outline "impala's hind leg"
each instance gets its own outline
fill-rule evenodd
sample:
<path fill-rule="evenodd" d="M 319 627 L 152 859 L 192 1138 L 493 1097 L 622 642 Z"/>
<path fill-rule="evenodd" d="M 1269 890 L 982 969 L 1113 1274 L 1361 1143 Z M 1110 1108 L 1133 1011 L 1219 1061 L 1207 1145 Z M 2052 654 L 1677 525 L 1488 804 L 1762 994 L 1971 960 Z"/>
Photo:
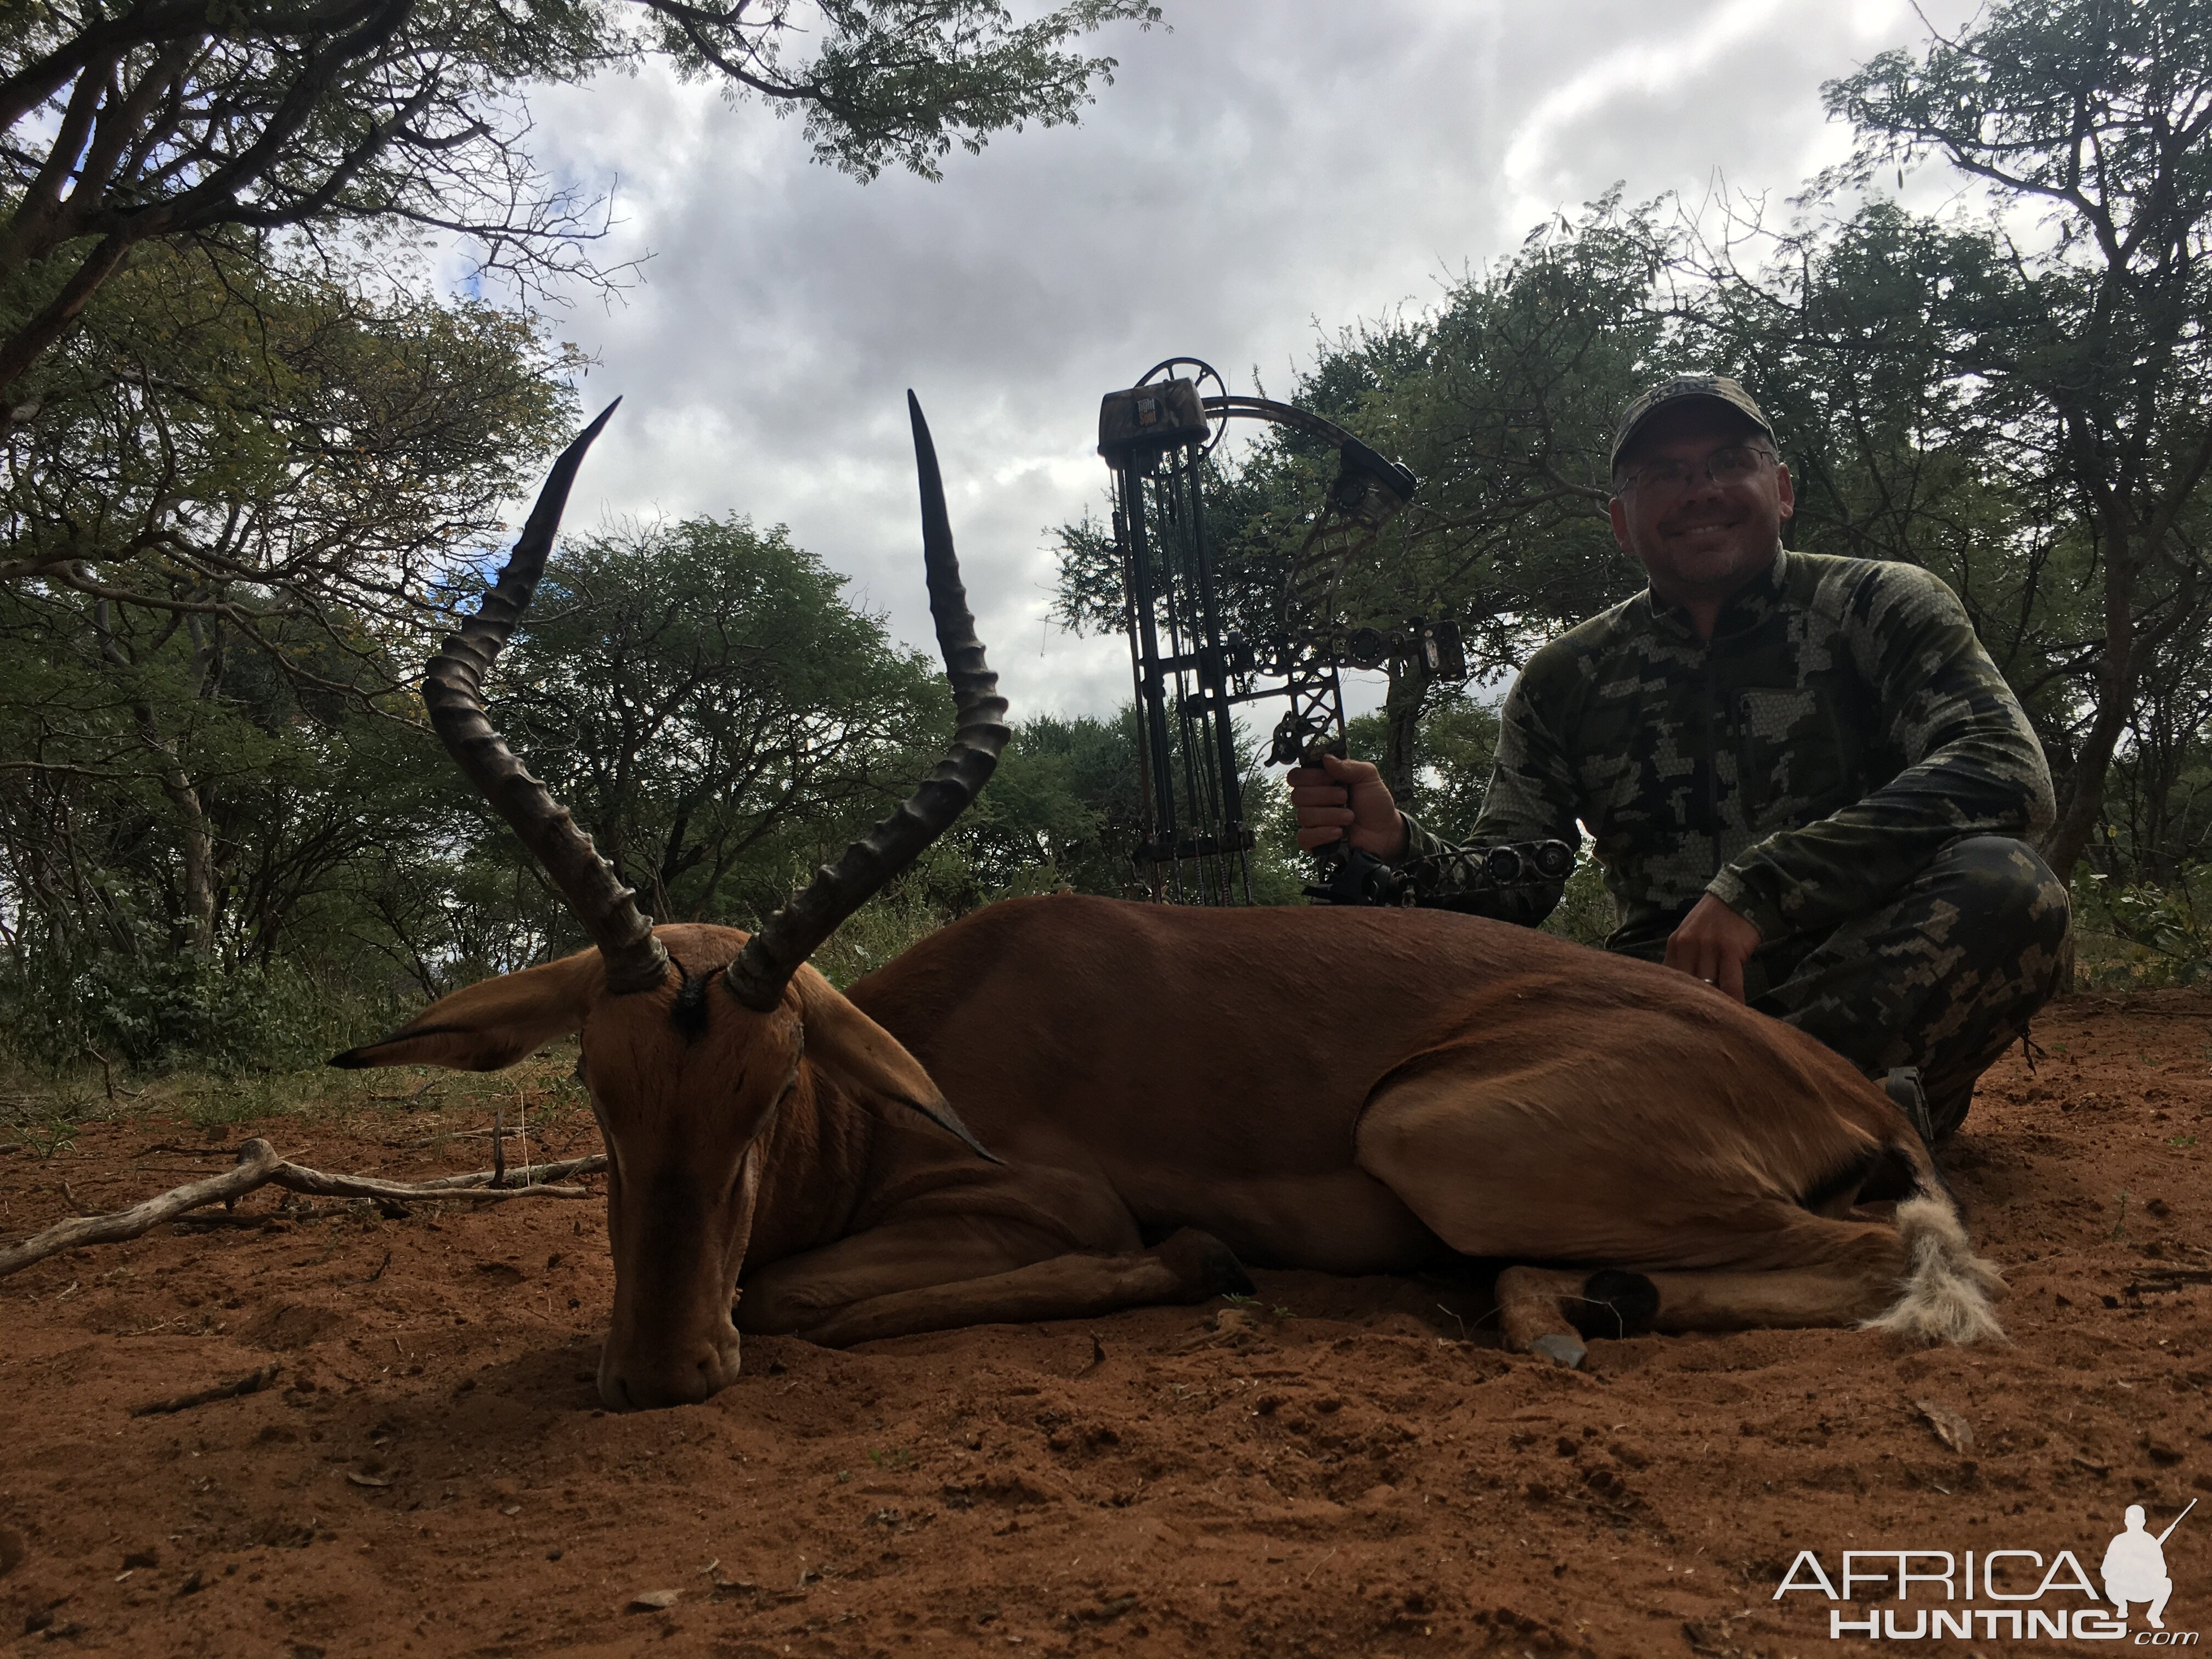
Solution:
<path fill-rule="evenodd" d="M 1994 1266 L 1975 1256 L 1951 1204 L 1939 1194 L 1913 1196 L 1898 1207 L 1893 1226 L 1865 1224 L 1883 1238 L 1859 1268 L 1822 1267 L 1753 1272 L 1597 1270 L 1511 1267 L 1500 1274 L 1496 1291 L 1503 1331 L 1510 1345 L 1574 1367 L 1582 1362 L 1583 1338 L 1620 1336 L 1644 1330 L 1674 1333 L 1758 1328 L 1868 1327 L 1931 1342 L 1962 1343 L 2003 1335 L 1990 1306 L 2006 1289 Z"/>
<path fill-rule="evenodd" d="M 1908 1254 L 1892 1231 L 1869 1224 L 1879 1246 L 1859 1267 L 1757 1270 L 1656 1271 L 1514 1267 L 1501 1272 L 1495 1289 L 1502 1330 L 1510 1346 L 1573 1366 L 1582 1362 L 1584 1338 L 1620 1337 L 1647 1331 L 1674 1333 L 1856 1326 L 1875 1322 L 1899 1303 Z"/>
<path fill-rule="evenodd" d="M 1644 1273 L 1624 1270 L 1512 1267 L 1500 1273 L 1496 1290 L 1501 1328 L 1510 1346 L 1573 1367 L 1582 1364 L 1587 1339 L 1620 1337 L 1650 1331 L 1670 1333 L 1847 1327 L 1875 1322 L 1899 1299 L 1902 1253 L 1899 1253 L 1899 1270 L 1887 1273 L 1856 1273 L 1808 1270 L 1742 1273 L 1720 1271 Z"/>
<path fill-rule="evenodd" d="M 1861 1130 L 1812 1112 L 1796 1123 L 1800 1145 L 1766 1147 L 1741 1133 L 1729 1145 L 1694 1119 L 1661 1133 L 1590 1109 L 1575 1097 L 1572 1068 L 1549 1066 L 1498 1079 L 1432 1073 L 1387 1087 L 1372 1100 L 1358 1128 L 1358 1161 L 1455 1251 L 1521 1262 L 1583 1263 L 1577 1269 L 1516 1267 L 1501 1275 L 1498 1291 L 1504 1329 L 1512 1345 L 1576 1364 L 1583 1334 L 1614 1334 L 1628 1328 L 1674 1331 L 1875 1324 L 1932 1340 L 1966 1340 L 1997 1332 L 1987 1303 L 2002 1281 L 1972 1256 L 1951 1204 L 1940 1192 L 1920 1192 L 1899 1205 L 1893 1223 L 1814 1214 L 1799 1200 L 1815 1171 L 1844 1166 L 1875 1147 Z"/>

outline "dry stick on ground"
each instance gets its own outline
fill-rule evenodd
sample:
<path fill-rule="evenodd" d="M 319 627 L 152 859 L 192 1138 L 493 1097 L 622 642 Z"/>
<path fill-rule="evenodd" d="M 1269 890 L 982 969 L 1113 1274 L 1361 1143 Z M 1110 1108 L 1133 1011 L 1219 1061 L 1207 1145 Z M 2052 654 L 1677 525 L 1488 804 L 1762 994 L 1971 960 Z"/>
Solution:
<path fill-rule="evenodd" d="M 237 1150 L 217 1145 L 204 1144 L 198 1146 L 164 1142 L 154 1144 L 141 1149 L 137 1156 L 143 1157 L 163 1152 L 199 1158 L 235 1158 L 238 1154 Z"/>
<path fill-rule="evenodd" d="M 276 1183 L 314 1194 L 377 1198 L 394 1195 L 423 1198 L 453 1196 L 457 1190 L 496 1187 L 501 1171 L 496 1169 L 433 1178 L 417 1182 L 389 1182 L 369 1177 L 326 1175 L 294 1164 L 275 1179 Z M 538 1185 L 569 1176 L 592 1174 L 607 1167 L 605 1154 L 598 1154 L 529 1168 L 532 1185 L 505 1188 L 501 1194 L 484 1191 L 476 1195 L 489 1198 L 536 1189 Z M 243 1157 L 244 1146 L 210 1149 L 210 1155 Z M 562 1188 L 540 1195 L 577 1196 L 575 1189 Z M 306 1180 L 332 1183 L 325 1186 L 303 1185 Z"/>
<path fill-rule="evenodd" d="M 608 1167 L 605 1155 L 599 1154 L 534 1167 L 532 1185 L 495 1188 L 493 1170 L 483 1170 L 412 1182 L 387 1182 L 367 1177 L 325 1175 L 288 1165 L 296 1175 L 336 1184 L 327 1189 L 327 1195 L 374 1197 L 428 1198 L 465 1196 L 495 1200 L 534 1193 L 543 1195 L 564 1197 L 592 1195 L 581 1188 L 544 1187 L 544 1182 L 599 1172 Z M 279 1182 L 298 1191 L 325 1193 L 326 1189 L 302 1185 L 280 1176 Z"/>
<path fill-rule="evenodd" d="M 272 1182 L 296 1192 L 318 1195 L 398 1200 L 460 1198 L 484 1200 L 499 1200 L 528 1195 L 562 1198 L 583 1198 L 595 1195 L 587 1188 L 544 1184 L 567 1176 L 594 1173 L 607 1167 L 605 1155 L 593 1156 L 538 1167 L 532 1172 L 539 1179 L 528 1186 L 495 1187 L 493 1171 L 486 1170 L 413 1182 L 385 1181 L 369 1177 L 331 1174 L 285 1164 L 271 1176 Z"/>
<path fill-rule="evenodd" d="M 170 1398 L 150 1401 L 131 1408 L 131 1416 L 137 1417 L 176 1413 L 222 1400 L 240 1397 L 258 1392 L 271 1383 L 283 1370 L 282 1364 L 274 1364 L 231 1382 Z"/>
<path fill-rule="evenodd" d="M 100 1066 L 106 1095 L 111 1104 L 117 1103 L 118 1096 L 134 1099 L 139 1097 L 144 1091 L 119 1089 L 114 1081 L 111 1063 L 102 1053 L 87 1044 L 83 1050 L 92 1056 Z"/>
<path fill-rule="evenodd" d="M 308 1194 L 401 1201 L 426 1199 L 501 1200 L 526 1196 L 584 1199 L 593 1195 L 587 1188 L 543 1184 L 546 1180 L 604 1170 L 608 1162 L 603 1154 L 538 1168 L 538 1183 L 514 1188 L 492 1188 L 493 1172 L 487 1170 L 416 1182 L 393 1182 L 319 1171 L 285 1162 L 267 1141 L 253 1138 L 239 1148 L 239 1164 L 229 1171 L 173 1189 L 124 1211 L 66 1220 L 0 1253 L 0 1278 L 65 1250 L 96 1243 L 118 1243 L 134 1238 L 187 1211 L 216 1202 L 229 1202 L 262 1186 L 273 1184 Z"/>
<path fill-rule="evenodd" d="M 486 1127 L 472 1127 L 443 1132 L 421 1139 L 382 1143 L 387 1146 L 403 1150 L 422 1150 L 453 1140 L 490 1137 L 495 1131 Z"/>
<path fill-rule="evenodd" d="M 94 1243 L 115 1243 L 134 1238 L 182 1212 L 210 1203 L 231 1200 L 266 1183 L 283 1161 L 267 1141 L 252 1140 L 242 1149 L 239 1164 L 229 1171 L 173 1189 L 125 1211 L 66 1220 L 0 1254 L 0 1277 L 64 1250 Z"/>
<path fill-rule="evenodd" d="M 403 1094 L 382 1095 L 370 1094 L 369 1100 L 383 1103 L 402 1102 L 410 1103 L 422 1097 L 431 1088 L 447 1079 L 435 1072 L 412 1091 Z"/>

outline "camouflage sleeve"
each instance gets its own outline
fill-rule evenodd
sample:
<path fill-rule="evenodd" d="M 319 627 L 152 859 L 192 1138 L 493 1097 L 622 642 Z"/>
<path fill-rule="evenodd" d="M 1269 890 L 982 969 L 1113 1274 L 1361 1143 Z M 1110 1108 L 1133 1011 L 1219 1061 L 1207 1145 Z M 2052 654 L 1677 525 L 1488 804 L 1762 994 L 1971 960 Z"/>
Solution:
<path fill-rule="evenodd" d="M 1498 887 L 1483 873 L 1481 852 L 1499 843 L 1560 839 L 1572 846 L 1579 841 L 1571 769 L 1558 737 L 1556 714 L 1540 706 L 1551 700 L 1536 689 L 1549 678 L 1534 660 L 1510 690 L 1501 712 L 1500 734 L 1492 773 L 1480 814 L 1467 844 L 1451 843 L 1406 814 L 1409 845 L 1399 865 L 1409 874 L 1417 904 L 1480 915 L 1531 927 L 1541 922 L 1558 904 L 1565 884 L 1555 881 Z"/>
<path fill-rule="evenodd" d="M 1755 923 L 1766 939 L 1832 926 L 1891 899 L 1945 844 L 1963 835 L 1987 833 L 2032 838 L 2056 817 L 2051 783 L 2041 747 L 2012 692 L 1982 647 L 1960 601 L 1942 580 L 1915 567 L 1889 562 L 1838 593 L 1838 633 L 1863 678 L 1875 691 L 1887 748 L 1906 757 L 1903 769 L 1866 797 L 1817 822 L 1767 837 L 1721 871 L 1705 890 Z"/>

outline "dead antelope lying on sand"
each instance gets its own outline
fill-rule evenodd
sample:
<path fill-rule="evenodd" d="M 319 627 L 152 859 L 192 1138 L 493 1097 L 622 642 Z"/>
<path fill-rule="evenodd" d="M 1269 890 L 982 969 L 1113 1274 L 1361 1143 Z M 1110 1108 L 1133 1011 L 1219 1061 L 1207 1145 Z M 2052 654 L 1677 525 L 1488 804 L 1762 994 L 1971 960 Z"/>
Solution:
<path fill-rule="evenodd" d="M 953 750 L 917 793 L 753 934 L 709 925 L 652 927 L 586 836 L 511 753 L 483 711 L 481 680 L 531 599 L 575 469 L 605 415 L 560 459 L 498 586 L 431 666 L 425 694 L 448 749 L 553 874 L 598 948 L 445 996 L 405 1028 L 333 1062 L 497 1069 L 572 1031 L 607 1149 L 616 1301 L 598 1386 L 613 1407 L 701 1401 L 737 1375 L 742 1329 L 838 1345 L 971 1323 L 1079 1316 L 1248 1287 L 1237 1260 L 1350 1273 L 1403 1273 L 1458 1255 L 1517 1261 L 1498 1284 L 1507 1340 L 1571 1364 L 1584 1352 L 1575 1333 L 1875 1324 L 1929 1340 L 1992 1335 L 1997 1273 L 1974 1256 L 1925 1147 L 1886 1095 L 1826 1048 L 1681 974 L 1489 921 L 1436 912 L 1330 908 L 1186 909 L 1068 896 L 998 903 L 938 933 L 841 996 L 805 958 L 973 800 L 1005 742 L 1004 708 L 966 607 L 929 434 L 914 407 L 928 585 L 960 720 Z M 1337 975 L 1359 995 L 1314 994 Z"/>

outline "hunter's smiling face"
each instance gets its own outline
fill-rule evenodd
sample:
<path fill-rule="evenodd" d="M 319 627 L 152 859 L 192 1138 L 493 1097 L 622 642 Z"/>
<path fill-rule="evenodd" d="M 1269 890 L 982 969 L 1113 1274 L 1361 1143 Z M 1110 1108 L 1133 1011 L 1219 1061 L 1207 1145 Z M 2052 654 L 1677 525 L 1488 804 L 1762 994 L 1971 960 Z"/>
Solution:
<path fill-rule="evenodd" d="M 1609 506 L 1617 542 L 1645 567 L 1657 599 L 1696 609 L 1717 605 L 1765 569 L 1774 556 L 1782 524 L 1792 514 L 1793 495 L 1788 471 L 1772 455 L 1771 441 L 1739 413 L 1716 401 L 1695 399 L 1655 415 L 1622 459 L 1620 489 Z M 1742 469 L 1746 449 L 1752 465 Z"/>

